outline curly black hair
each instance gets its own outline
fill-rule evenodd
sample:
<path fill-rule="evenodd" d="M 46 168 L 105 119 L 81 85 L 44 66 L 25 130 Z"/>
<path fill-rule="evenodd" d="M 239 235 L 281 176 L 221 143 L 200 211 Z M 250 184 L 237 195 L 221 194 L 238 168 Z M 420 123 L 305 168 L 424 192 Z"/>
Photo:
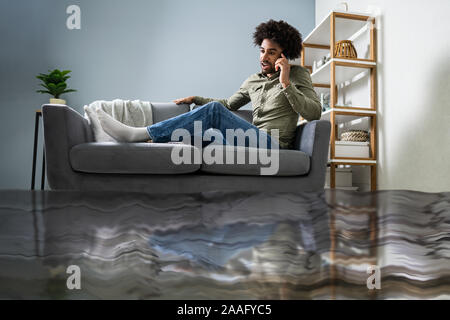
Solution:
<path fill-rule="evenodd" d="M 254 45 L 256 46 L 260 46 L 264 39 L 268 39 L 277 43 L 282 47 L 284 55 L 291 60 L 300 57 L 302 48 L 302 36 L 300 32 L 295 28 L 282 20 L 278 21 L 272 19 L 268 21 L 257 26 L 255 31 L 253 35 Z"/>

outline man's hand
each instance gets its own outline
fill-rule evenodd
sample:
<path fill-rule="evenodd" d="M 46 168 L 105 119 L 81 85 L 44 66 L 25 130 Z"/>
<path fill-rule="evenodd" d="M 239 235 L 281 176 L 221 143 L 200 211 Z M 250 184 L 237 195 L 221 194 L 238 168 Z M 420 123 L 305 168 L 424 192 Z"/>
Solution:
<path fill-rule="evenodd" d="M 290 67 L 289 62 L 282 52 L 281 54 L 282 58 L 277 59 L 275 63 L 275 70 L 277 71 L 281 68 L 280 78 L 280 82 L 283 86 L 285 88 L 290 84 L 289 77 L 290 71 Z"/>
<path fill-rule="evenodd" d="M 189 105 L 193 103 L 194 101 L 194 96 L 189 96 L 191 97 L 187 97 L 179 99 L 173 100 L 174 103 L 179 104 L 189 104 Z"/>

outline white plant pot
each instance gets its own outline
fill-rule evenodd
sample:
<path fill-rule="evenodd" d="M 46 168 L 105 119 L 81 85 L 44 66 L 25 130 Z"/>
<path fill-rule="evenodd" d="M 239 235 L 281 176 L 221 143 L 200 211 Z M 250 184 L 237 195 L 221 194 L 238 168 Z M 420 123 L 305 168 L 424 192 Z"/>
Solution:
<path fill-rule="evenodd" d="M 50 104 L 59 104 L 66 105 L 66 101 L 63 99 L 50 98 Z"/>

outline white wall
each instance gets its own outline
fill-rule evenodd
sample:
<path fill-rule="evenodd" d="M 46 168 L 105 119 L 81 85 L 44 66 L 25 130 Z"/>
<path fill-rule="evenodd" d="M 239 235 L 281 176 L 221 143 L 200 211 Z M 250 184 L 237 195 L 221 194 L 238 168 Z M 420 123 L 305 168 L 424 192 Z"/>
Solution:
<path fill-rule="evenodd" d="M 437 192 L 450 191 L 450 39 L 449 0 L 432 0 L 428 1 L 412 0 L 348 0 L 349 11 L 366 12 L 380 11 L 377 24 L 378 30 L 378 149 L 378 189 L 404 189 L 428 192 Z M 330 0 L 316 0 L 316 25 L 332 10 L 340 7 L 342 1 Z"/>

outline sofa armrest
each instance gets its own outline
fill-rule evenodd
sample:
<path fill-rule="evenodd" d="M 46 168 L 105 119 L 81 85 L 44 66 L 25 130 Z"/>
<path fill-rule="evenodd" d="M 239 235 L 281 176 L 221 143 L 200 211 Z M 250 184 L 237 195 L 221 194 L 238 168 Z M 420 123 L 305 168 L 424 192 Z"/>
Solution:
<path fill-rule="evenodd" d="M 62 105 L 43 105 L 42 109 L 44 132 L 45 152 L 47 171 L 47 177 L 48 183 L 51 189 L 74 189 L 80 177 L 79 174 L 75 173 L 70 165 L 69 153 L 71 148 L 75 145 L 88 142 L 93 142 L 94 138 L 92 130 L 87 120 L 70 107 Z"/>
<path fill-rule="evenodd" d="M 331 127 L 331 123 L 326 120 L 315 120 L 302 124 L 297 127 L 295 143 L 294 144 L 294 149 L 302 151 L 306 153 L 311 157 L 310 170 L 308 176 L 312 176 L 316 188 L 323 188 L 325 183 L 326 167 L 327 167 L 328 155 Z"/>

